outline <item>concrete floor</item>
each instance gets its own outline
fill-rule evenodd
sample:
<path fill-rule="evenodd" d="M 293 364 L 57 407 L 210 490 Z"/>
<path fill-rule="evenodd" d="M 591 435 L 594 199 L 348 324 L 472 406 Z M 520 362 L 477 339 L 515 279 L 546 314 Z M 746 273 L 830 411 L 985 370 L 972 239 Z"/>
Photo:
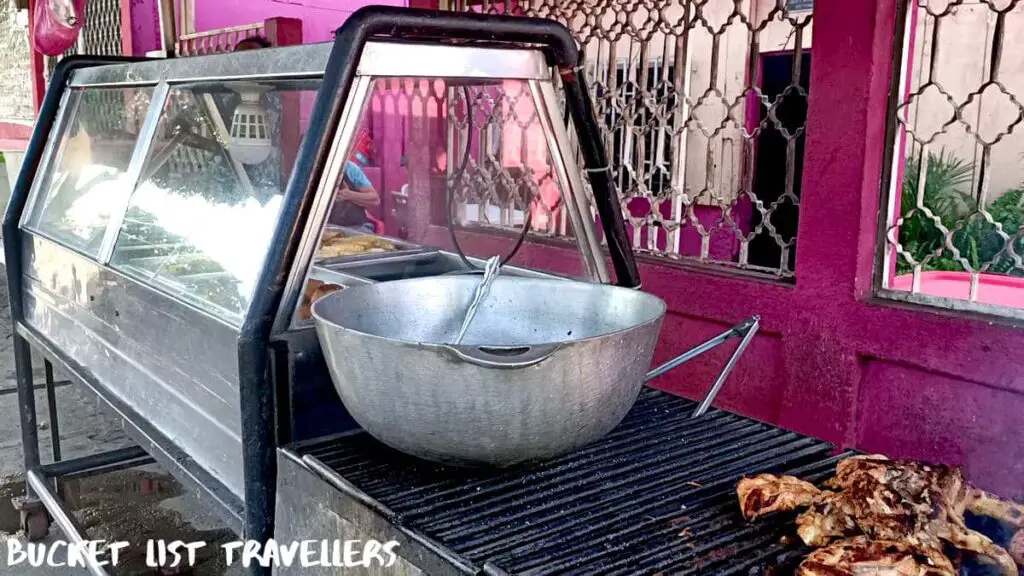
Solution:
<path fill-rule="evenodd" d="M 132 543 L 121 554 L 119 566 L 110 572 L 117 575 L 155 574 L 154 569 L 145 566 L 145 541 L 152 539 L 209 542 L 196 567 L 189 573 L 199 576 L 241 573 L 235 569 L 225 569 L 215 543 L 236 539 L 158 466 L 153 465 L 70 482 L 64 487 L 66 498 L 90 538 Z M 24 494 L 23 462 L 6 284 L 0 281 L 0 575 L 14 574 L 34 576 L 87 574 L 86 570 L 71 568 L 34 568 L 8 565 L 8 539 L 25 540 L 19 533 L 19 514 L 11 504 L 11 498 Z M 58 420 L 63 458 L 69 458 L 133 445 L 122 429 L 120 420 L 89 392 L 73 385 L 64 385 L 57 389 Z M 50 417 L 44 391 L 38 391 L 36 401 L 40 432 L 41 451 L 45 462 L 50 460 Z M 43 383 L 43 363 L 36 358 L 33 371 L 39 383 Z M 46 542 L 59 541 L 63 537 L 54 526 Z"/>

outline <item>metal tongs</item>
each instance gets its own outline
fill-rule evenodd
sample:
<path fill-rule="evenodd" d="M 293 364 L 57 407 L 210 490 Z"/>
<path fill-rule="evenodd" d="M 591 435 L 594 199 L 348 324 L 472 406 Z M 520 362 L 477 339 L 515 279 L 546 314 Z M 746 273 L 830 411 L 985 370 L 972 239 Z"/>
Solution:
<path fill-rule="evenodd" d="M 760 316 L 753 316 L 720 334 L 660 365 L 647 373 L 644 382 L 646 383 L 734 338 L 741 338 L 740 342 L 699 405 L 691 417 L 698 418 L 707 412 L 740 357 L 759 330 Z M 483 276 L 476 289 L 453 345 L 460 344 L 477 312 L 478 308 L 500 271 L 500 256 L 495 256 L 488 259 L 483 270 Z"/>
<path fill-rule="evenodd" d="M 487 260 L 483 272 L 483 276 L 477 287 L 462 323 L 461 327 L 452 345 L 459 345 L 463 339 L 472 321 L 476 314 L 480 304 L 483 299 L 487 294 L 492 284 L 499 274 L 501 261 L 500 256 L 493 256 Z"/>
<path fill-rule="evenodd" d="M 694 412 L 691 418 L 697 418 L 706 413 L 732 370 L 740 357 L 759 330 L 760 316 L 754 316 L 741 323 L 668 361 L 647 373 L 645 383 L 649 382 L 684 363 L 720 345 L 733 338 L 741 337 L 742 339 L 722 370 L 716 380 Z"/>

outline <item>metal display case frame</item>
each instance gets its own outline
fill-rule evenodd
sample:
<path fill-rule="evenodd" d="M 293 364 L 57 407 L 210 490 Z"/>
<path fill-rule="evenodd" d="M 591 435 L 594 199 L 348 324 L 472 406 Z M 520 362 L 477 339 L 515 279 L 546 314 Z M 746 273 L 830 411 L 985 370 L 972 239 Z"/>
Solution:
<path fill-rule="evenodd" d="M 293 309 L 314 250 L 309 229 L 322 227 L 328 198 L 352 139 L 357 103 L 366 99 L 372 76 L 508 78 L 510 69 L 534 88 L 537 100 L 553 118 L 559 116 L 551 72 L 559 75 L 568 112 L 590 184 L 617 284 L 639 289 L 639 277 L 583 73 L 578 48 L 567 29 L 551 20 L 373 7 L 356 11 L 338 30 L 333 45 L 316 45 L 229 54 L 174 61 L 70 56 L 58 65 L 43 104 L 12 197 L 3 218 L 3 228 L 28 495 L 22 518 L 32 537 L 46 530 L 47 512 L 72 541 L 86 537 L 52 485 L 54 480 L 156 461 L 211 507 L 240 535 L 263 542 L 273 535 L 277 446 L 289 438 L 280 431 L 295 410 L 284 391 L 299 376 L 282 365 L 295 361 L 294 346 L 309 346 L 312 330 L 290 335 L 281 320 Z M 262 74 L 276 78 L 321 78 L 309 122 L 282 199 L 279 215 L 244 318 L 236 328 L 212 323 L 233 337 L 230 372 L 237 377 L 242 489 L 240 495 L 152 422 L 152 414 L 142 413 L 102 382 L 95 367 L 83 364 L 26 317 L 27 300 L 26 273 L 34 265 L 36 252 L 52 241 L 21 226 L 35 178 L 43 172 L 51 135 L 59 130 L 61 102 L 73 86 L 156 86 L 149 113 L 141 128 L 131 167 L 136 184 L 168 85 L 180 81 L 249 79 Z M 62 461 L 55 443 L 55 464 L 42 464 L 33 391 L 32 348 L 47 360 L 47 398 L 55 411 L 51 363 L 73 382 L 92 391 L 117 413 L 137 447 Z M 98 263 L 63 246 L 75 265 L 89 266 L 126 286 L 135 306 L 174 299 L 147 286 L 136 286 L 106 267 L 120 226 L 109 225 Z M 580 187 L 580 171 L 572 170 L 565 125 L 547 122 L 548 144 L 562 154 L 556 176 L 573 188 Z M 609 276 L 593 230 L 580 234 L 579 243 L 588 245 L 591 275 Z M 402 46 L 411 42 L 425 58 L 403 59 Z M 95 314 L 119 316 L 119 310 L 95 304 Z M 192 310 L 184 316 L 209 321 L 200 311 Z M 458 51 L 469 55 L 466 59 L 445 57 Z M 197 71 L 185 79 L 181 72 L 190 69 Z M 92 566 L 93 573 L 104 574 L 102 567 Z"/>

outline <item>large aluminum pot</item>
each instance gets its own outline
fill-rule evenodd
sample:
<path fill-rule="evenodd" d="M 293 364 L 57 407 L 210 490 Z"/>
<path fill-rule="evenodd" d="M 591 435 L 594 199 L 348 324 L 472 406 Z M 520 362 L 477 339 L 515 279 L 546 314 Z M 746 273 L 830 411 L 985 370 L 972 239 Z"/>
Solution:
<path fill-rule="evenodd" d="M 505 466 L 564 454 L 602 437 L 622 420 L 637 399 L 652 357 L 666 306 L 660 298 L 637 290 L 566 280 L 501 276 L 496 279 L 460 345 L 451 347 L 480 278 L 444 276 L 394 281 L 346 288 L 318 300 L 312 308 L 318 335 L 336 389 L 352 417 L 375 438 L 399 450 L 422 458 L 451 464 Z"/>

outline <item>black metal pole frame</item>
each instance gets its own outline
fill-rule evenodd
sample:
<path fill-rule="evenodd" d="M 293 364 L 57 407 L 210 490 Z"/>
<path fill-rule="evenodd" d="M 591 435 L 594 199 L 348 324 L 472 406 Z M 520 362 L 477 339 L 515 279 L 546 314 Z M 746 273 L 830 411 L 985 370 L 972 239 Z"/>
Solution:
<path fill-rule="evenodd" d="M 308 131 L 301 144 L 285 193 L 279 219 L 246 317 L 241 328 L 238 345 L 245 494 L 244 532 L 247 538 L 264 541 L 272 537 L 276 474 L 276 441 L 274 397 L 270 372 L 270 343 L 272 326 L 312 203 L 316 186 L 324 172 L 332 137 L 337 131 L 365 43 L 374 36 L 416 40 L 457 40 L 540 45 L 561 74 L 566 91 L 568 106 L 578 135 L 619 285 L 638 288 L 640 282 L 630 242 L 627 237 L 619 199 L 610 176 L 599 130 L 583 77 L 577 74 L 580 58 L 576 43 L 567 29 L 557 22 L 542 19 L 419 10 L 372 6 L 355 11 L 338 31 L 311 114 Z"/>

